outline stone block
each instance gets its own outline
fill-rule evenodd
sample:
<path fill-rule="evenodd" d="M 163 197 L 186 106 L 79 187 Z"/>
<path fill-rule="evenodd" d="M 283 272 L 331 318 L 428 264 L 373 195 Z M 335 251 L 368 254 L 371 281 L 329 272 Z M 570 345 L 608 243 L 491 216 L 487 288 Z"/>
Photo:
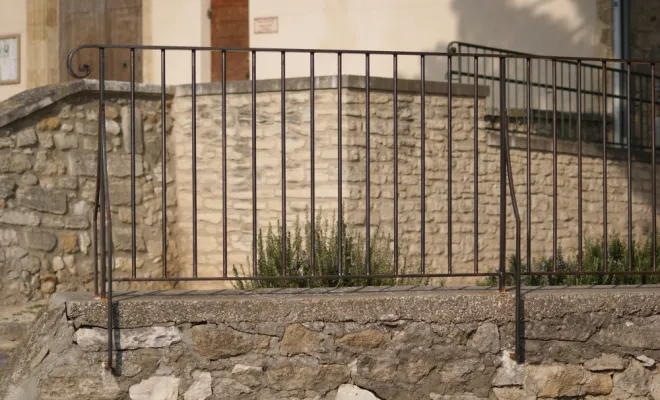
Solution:
<path fill-rule="evenodd" d="M 169 376 L 154 376 L 144 380 L 143 380 L 138 384 L 132 385 L 129 389 L 129 396 L 131 400 L 178 400 L 179 383 L 181 379 Z"/>
<path fill-rule="evenodd" d="M 8 176 L 0 176 L 0 200 L 5 200 L 13 196 L 16 188 L 16 184 L 13 178 Z"/>
<path fill-rule="evenodd" d="M 24 207 L 49 213 L 64 215 L 67 211 L 67 199 L 66 194 L 47 191 L 39 187 L 31 187 L 19 192 L 19 204 Z"/>
<path fill-rule="evenodd" d="M 71 254 L 71 253 L 75 253 L 79 251 L 78 240 L 78 236 L 75 234 L 62 234 L 59 238 L 60 244 L 64 252 Z"/>
<path fill-rule="evenodd" d="M 603 354 L 601 357 L 589 360 L 584 365 L 587 370 L 595 372 L 610 371 L 620 371 L 624 370 L 626 365 L 626 361 L 621 357 L 617 355 L 611 354 Z"/>
<path fill-rule="evenodd" d="M 32 212 L 22 212 L 14 210 L 0 210 L 0 224 L 16 225 L 21 226 L 38 226 L 40 222 L 38 215 Z"/>
<path fill-rule="evenodd" d="M 129 329 L 119 329 L 119 336 L 120 340 L 117 343 L 118 349 L 125 350 L 130 350 L 152 348 L 165 348 L 181 341 L 182 339 L 181 331 L 176 327 L 169 327 L 156 326 L 152 327 Z M 98 328 L 81 328 L 76 331 L 75 336 L 75 340 L 82 351 L 91 352 L 101 351 L 107 347 L 107 330 Z"/>
<path fill-rule="evenodd" d="M 122 135 L 124 146 L 124 151 L 130 154 L 131 148 L 131 113 L 129 107 L 123 107 L 121 110 L 121 115 Z M 142 154 L 144 151 L 143 128 L 142 123 L 142 114 L 140 110 L 136 108 L 135 111 L 134 125 L 135 133 L 135 146 L 136 154 Z"/>
<path fill-rule="evenodd" d="M 369 329 L 347 334 L 338 339 L 337 342 L 342 345 L 362 349 L 371 349 L 379 347 L 389 340 L 389 334 L 377 330 Z"/>
<path fill-rule="evenodd" d="M 265 336 L 241 333 L 229 328 L 207 324 L 208 325 L 198 325 L 191 328 L 191 339 L 195 350 L 198 354 L 211 360 L 229 358 L 248 353 L 263 353 L 268 347 L 270 342 L 270 338 Z"/>
<path fill-rule="evenodd" d="M 194 380 L 192 384 L 186 391 L 183 396 L 185 400 L 205 400 L 209 398 L 212 394 L 212 378 L 210 372 L 201 372 Z"/>
<path fill-rule="evenodd" d="M 62 132 L 58 132 L 53 135 L 53 140 L 56 148 L 60 150 L 67 150 L 74 149 L 78 148 L 78 136 L 74 134 L 69 134 Z"/>
<path fill-rule="evenodd" d="M 39 231 L 36 230 L 32 231 L 26 231 L 24 234 L 24 239 L 27 247 L 32 249 L 44 251 L 50 251 L 54 249 L 57 244 L 57 239 L 54 234 L 46 231 Z"/>
<path fill-rule="evenodd" d="M 45 118 L 40 121 L 37 125 L 37 129 L 40 131 L 51 131 L 56 130 L 60 127 L 61 123 L 60 119 L 57 117 L 48 117 L 50 118 Z"/>
<path fill-rule="evenodd" d="M 34 129 L 32 128 L 27 128 L 17 133 L 16 138 L 16 147 L 29 147 L 37 144 L 38 139 Z"/>
<path fill-rule="evenodd" d="M 32 164 L 28 156 L 28 155 L 20 153 L 13 153 L 9 155 L 3 155 L 0 159 L 0 173 L 22 173 L 32 168 Z"/>
<path fill-rule="evenodd" d="M 306 328 L 298 324 L 288 326 L 285 330 L 284 335 L 280 343 L 279 348 L 280 354 L 285 355 L 310 354 L 324 351 L 321 344 L 322 340 L 322 337 L 320 333 Z"/>
<path fill-rule="evenodd" d="M 338 389 L 335 400 L 378 400 L 379 398 L 375 396 L 372 392 L 363 389 L 357 386 L 350 384 L 341 384 Z"/>

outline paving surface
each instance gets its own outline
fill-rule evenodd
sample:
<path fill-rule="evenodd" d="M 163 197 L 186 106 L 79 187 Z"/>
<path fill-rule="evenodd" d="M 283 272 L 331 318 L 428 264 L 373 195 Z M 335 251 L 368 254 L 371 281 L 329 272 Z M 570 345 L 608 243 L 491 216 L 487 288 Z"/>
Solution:
<path fill-rule="evenodd" d="M 19 306 L 0 306 L 0 369 L 7 362 L 11 353 L 25 335 L 30 325 L 41 311 L 45 308 L 47 301 L 40 301 L 27 303 Z"/>

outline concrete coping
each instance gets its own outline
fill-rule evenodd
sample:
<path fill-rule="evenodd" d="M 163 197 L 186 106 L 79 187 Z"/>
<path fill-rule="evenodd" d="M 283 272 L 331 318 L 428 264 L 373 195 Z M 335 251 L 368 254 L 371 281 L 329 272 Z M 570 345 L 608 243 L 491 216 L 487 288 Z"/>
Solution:
<path fill-rule="evenodd" d="M 3 127 L 15 121 L 28 116 L 57 102 L 71 96 L 81 93 L 89 92 L 96 93 L 99 91 L 99 80 L 77 80 L 64 83 L 43 86 L 26 90 L 4 101 L 0 102 L 0 127 Z M 111 94 L 130 94 L 130 83 L 121 81 L 106 81 L 104 87 L 106 93 Z M 136 95 L 161 95 L 160 85 L 136 83 L 135 88 Z M 166 94 L 170 97 L 173 95 L 174 87 L 166 87 Z"/>
<path fill-rule="evenodd" d="M 553 141 L 549 138 L 532 135 L 530 145 L 531 151 L 536 152 L 553 152 Z M 603 152 L 602 144 L 597 143 L 583 142 L 582 147 L 582 153 L 583 157 L 598 158 L 603 158 Z M 557 154 L 578 156 L 578 151 L 576 142 L 567 140 L 558 140 L 557 145 Z M 510 149 L 523 150 L 527 150 L 527 136 L 522 134 L 511 134 L 509 137 L 509 143 Z M 652 159 L 652 151 L 648 150 L 632 149 L 631 154 L 631 159 L 633 162 L 646 163 L 651 163 Z M 627 149 L 613 147 L 608 145 L 607 152 L 607 159 L 612 160 L 627 161 Z M 487 137 L 487 142 L 489 146 L 496 147 L 500 146 L 500 133 L 490 132 Z"/>
<path fill-rule="evenodd" d="M 86 79 L 44 86 L 26 90 L 0 103 L 0 127 L 3 127 L 19 119 L 24 118 L 61 100 L 80 93 L 89 92 L 97 93 L 99 89 L 99 80 Z M 285 90 L 290 91 L 310 90 L 309 77 L 294 77 L 285 79 Z M 343 88 L 365 90 L 366 84 L 364 76 L 350 75 L 342 75 L 341 84 Z M 130 94 L 130 83 L 125 81 L 105 81 L 104 88 L 107 94 Z M 315 86 L 316 90 L 338 89 L 340 81 L 339 76 L 320 76 L 315 78 Z M 370 88 L 374 91 L 393 91 L 394 83 L 393 78 L 370 77 Z M 425 93 L 429 95 L 448 95 L 450 85 L 446 82 L 427 81 L 425 87 Z M 401 93 L 421 93 L 421 85 L 420 80 L 398 79 L 397 90 Z M 196 95 L 222 95 L 222 83 L 201 83 L 196 85 Z M 257 92 L 279 92 L 281 88 L 281 79 L 265 79 L 256 81 Z M 247 80 L 227 82 L 227 94 L 251 93 L 252 82 Z M 192 84 L 166 86 L 165 92 L 168 97 L 184 97 L 192 95 Z M 134 92 L 138 95 L 161 95 L 161 85 L 136 83 Z M 453 95 L 461 97 L 472 97 L 474 93 L 474 85 L 453 83 L 451 87 Z M 480 98 L 488 97 L 489 88 L 485 86 L 478 86 L 477 93 Z"/>
<path fill-rule="evenodd" d="M 134 328 L 154 325 L 192 323 L 251 323 L 274 322 L 297 323 L 312 321 L 371 323 L 405 320 L 444 324 L 453 324 L 483 322 L 509 323 L 514 321 L 515 291 L 511 290 L 501 295 L 497 289 L 479 288 L 399 287 L 316 289 L 279 289 L 244 292 L 233 290 L 203 291 L 171 291 L 116 293 L 114 297 L 118 328 Z M 563 318 L 567 315 L 581 313 L 611 313 L 644 316 L 654 315 L 660 312 L 660 293 L 657 286 L 639 287 L 619 287 L 523 288 L 526 320 L 542 320 L 550 318 Z M 78 326 L 107 327 L 107 302 L 94 299 L 91 294 L 77 293 L 56 293 L 51 298 L 50 308 L 66 307 L 67 316 Z"/>
<path fill-rule="evenodd" d="M 366 90 L 366 81 L 365 76 L 351 75 L 341 75 L 341 88 L 347 89 Z M 417 79 L 397 79 L 397 93 L 421 94 L 421 82 Z M 285 91 L 310 91 L 310 77 L 292 77 L 285 80 Z M 331 76 L 319 76 L 314 78 L 314 86 L 316 90 L 322 90 L 337 89 L 340 84 L 339 76 L 333 75 Z M 392 92 L 394 88 L 394 78 L 370 77 L 370 91 L 385 91 Z M 425 81 L 425 95 L 449 95 L 449 82 Z M 281 92 L 281 79 L 265 79 L 256 81 L 256 92 Z M 251 80 L 227 82 L 227 94 L 251 93 L 252 81 Z M 217 95 L 222 94 L 222 83 L 205 83 L 196 85 L 196 95 Z M 474 84 L 452 83 L 451 88 L 453 95 L 461 97 L 474 97 Z M 192 84 L 176 85 L 175 92 L 175 97 L 192 96 Z M 489 95 L 489 86 L 478 85 L 477 96 L 483 99 Z"/>

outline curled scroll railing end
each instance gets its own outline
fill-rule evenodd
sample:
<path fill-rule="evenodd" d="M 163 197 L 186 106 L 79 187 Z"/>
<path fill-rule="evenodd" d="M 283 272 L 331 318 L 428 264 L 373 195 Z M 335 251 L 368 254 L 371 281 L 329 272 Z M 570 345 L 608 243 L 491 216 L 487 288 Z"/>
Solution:
<path fill-rule="evenodd" d="M 80 46 L 72 51 L 69 55 L 67 63 L 67 68 L 69 75 L 75 78 L 79 79 L 83 79 L 89 76 L 91 72 L 91 67 L 87 64 L 82 64 L 78 65 L 78 72 L 75 71 L 73 65 L 73 58 L 76 53 L 82 48 Z"/>

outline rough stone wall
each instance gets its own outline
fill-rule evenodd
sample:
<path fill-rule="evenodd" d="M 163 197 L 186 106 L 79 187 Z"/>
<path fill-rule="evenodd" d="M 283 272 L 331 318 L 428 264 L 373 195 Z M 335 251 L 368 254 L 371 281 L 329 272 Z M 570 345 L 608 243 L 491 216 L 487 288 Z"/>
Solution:
<path fill-rule="evenodd" d="M 206 92 L 198 97 L 198 245 L 200 274 L 216 276 L 222 273 L 222 236 L 221 95 Z M 251 94 L 232 91 L 227 94 L 228 265 L 241 264 L 247 267 L 252 244 L 251 113 Z M 483 96 L 476 106 L 471 94 L 454 95 L 452 103 L 452 217 L 453 243 L 452 272 L 472 272 L 474 257 L 474 111 L 485 116 Z M 448 100 L 446 94 L 426 94 L 426 245 L 427 271 L 448 272 L 448 179 L 447 131 Z M 419 269 L 421 216 L 420 95 L 412 92 L 398 94 L 399 241 L 401 261 L 406 260 L 411 272 Z M 375 89 L 371 94 L 370 138 L 371 142 L 371 228 L 393 236 L 394 198 L 393 102 L 391 92 Z M 281 221 L 281 136 L 279 88 L 257 93 L 257 219 L 259 229 Z M 343 168 L 342 192 L 346 218 L 352 229 L 364 234 L 366 202 L 366 115 L 364 90 L 350 87 L 343 91 L 342 108 Z M 287 223 L 290 229 L 296 217 L 303 218 L 310 204 L 310 123 L 309 94 L 307 90 L 293 89 L 286 94 L 287 169 Z M 478 146 L 479 221 L 478 225 L 479 267 L 482 271 L 497 268 L 499 252 L 499 137 L 486 130 L 484 121 L 479 117 Z M 317 87 L 315 104 L 316 158 L 316 205 L 328 217 L 337 210 L 337 90 Z M 186 95 L 175 97 L 173 107 L 177 168 L 179 247 L 187 265 L 191 264 L 192 213 L 191 98 Z M 531 162 L 532 258 L 552 255 L 552 144 L 548 139 L 534 138 Z M 577 251 L 577 151 L 574 143 L 561 142 L 558 151 L 557 229 L 559 246 L 570 259 Z M 602 154 L 599 145 L 585 143 L 583 161 L 583 231 L 585 239 L 599 239 L 602 233 Z M 609 150 L 608 155 L 608 230 L 610 235 L 627 233 L 627 182 L 625 153 Z M 645 154 L 635 153 L 633 164 L 633 231 L 638 237 L 650 232 L 651 168 Z M 517 199 L 522 219 L 523 256 L 526 252 L 525 244 L 527 215 L 526 138 L 512 135 L 512 165 Z M 509 197 L 507 203 L 507 246 L 509 255 L 515 251 L 515 226 Z"/>
<path fill-rule="evenodd" d="M 411 291 L 325 294 L 321 292 L 245 295 L 227 292 L 217 296 L 171 296 L 118 298 L 115 334 L 116 348 L 112 374 L 102 367 L 107 357 L 106 304 L 83 295 L 69 294 L 52 298 L 50 307 L 35 324 L 23 346 L 15 352 L 0 379 L 0 400 L 65 398 L 199 400 L 230 399 L 461 399 L 465 400 L 558 398 L 601 399 L 660 399 L 660 381 L 657 313 L 660 297 L 656 291 L 640 289 L 535 290 L 525 293 L 525 365 L 512 362 L 514 297 L 493 291 L 439 291 L 420 288 Z"/>
<path fill-rule="evenodd" d="M 0 304 L 14 304 L 29 300 L 36 300 L 55 292 L 92 289 L 92 219 L 96 180 L 96 159 L 98 120 L 98 94 L 82 91 L 67 97 L 35 112 L 0 127 Z M 160 234 L 161 203 L 160 190 L 160 99 L 146 94 L 136 100 L 137 114 L 136 195 L 137 209 L 137 268 L 141 275 L 150 276 L 160 270 L 161 247 Z M 131 268 L 130 157 L 130 120 L 128 95 L 109 94 L 106 111 L 108 142 L 108 165 L 115 247 L 115 275 L 128 274 Z M 169 204 L 171 222 L 176 216 L 174 209 L 176 200 L 173 195 Z M 34 92 L 36 102 L 44 100 L 40 97 L 53 87 Z M 176 256 L 176 246 L 170 246 L 171 257 Z M 170 193 L 174 195 L 174 184 L 172 179 L 169 185 Z"/>

